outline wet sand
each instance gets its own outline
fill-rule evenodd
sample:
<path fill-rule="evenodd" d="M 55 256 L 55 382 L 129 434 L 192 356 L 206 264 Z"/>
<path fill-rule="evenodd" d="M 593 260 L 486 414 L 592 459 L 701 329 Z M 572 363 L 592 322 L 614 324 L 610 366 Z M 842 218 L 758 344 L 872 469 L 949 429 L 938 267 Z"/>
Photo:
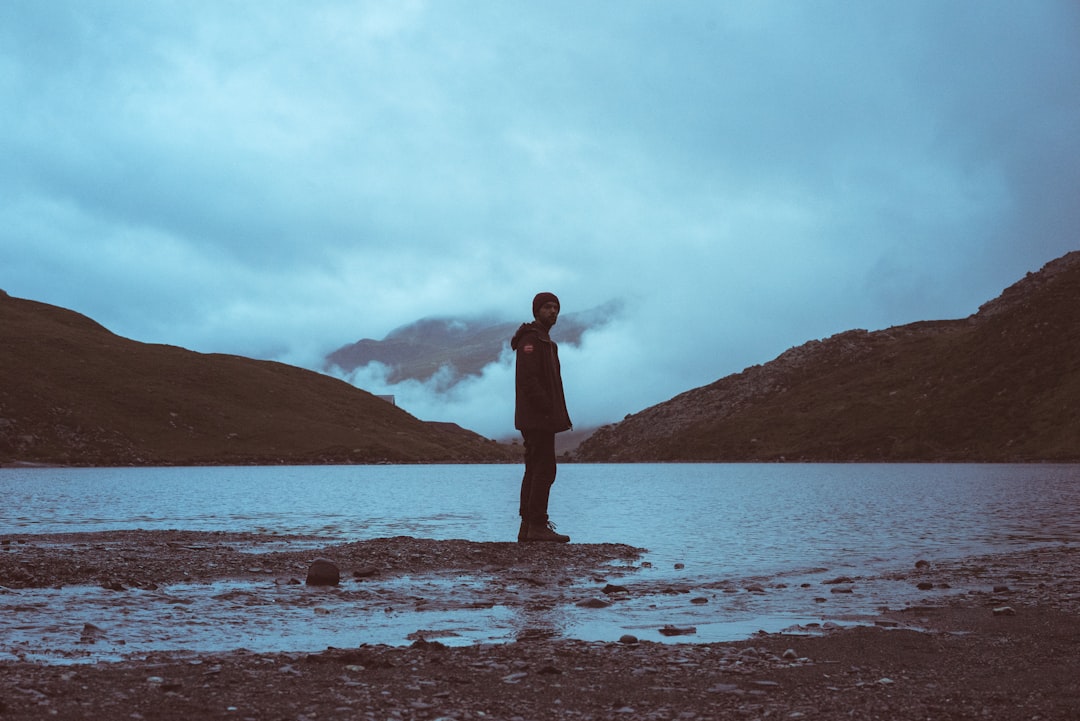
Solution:
<path fill-rule="evenodd" d="M 839 579 L 807 591 L 832 597 L 877 581 L 924 587 L 931 602 L 885 608 L 851 626 L 823 624 L 722 643 L 635 641 L 583 642 L 562 637 L 557 624 L 524 622 L 509 642 L 454 645 L 456 639 L 418 632 L 409 646 L 358 645 L 314 651 L 194 653 L 165 648 L 118 661 L 89 663 L 124 623 L 118 618 L 107 629 L 85 624 L 67 662 L 40 662 L 32 641 L 0 638 L 0 718 L 314 719 L 319 718 L 500 719 L 885 718 L 984 719 L 1075 719 L 1080 700 L 1080 554 L 1068 545 L 901 569 L 891 579 Z M 323 539 L 239 534 L 131 531 L 93 534 L 0 536 L 0 603 L 9 619 L 19 617 L 21 595 L 34 589 L 94 587 L 120 596 L 160 591 L 174 584 L 273 578 L 275 583 L 301 585 L 313 558 L 328 558 L 340 567 L 344 581 L 336 592 L 358 602 L 410 610 L 478 604 L 533 610 L 522 618 L 557 619 L 561 609 L 588 609 L 590 601 L 608 612 L 631 600 L 677 594 L 690 605 L 703 583 L 692 589 L 651 586 L 639 576 L 640 550 L 614 544 L 549 546 L 396 538 L 328 546 Z M 441 575 L 485 579 L 481 585 L 447 585 L 445 593 L 417 592 L 408 579 Z M 714 592 L 751 595 L 774 589 L 732 588 L 726 579 L 715 579 Z"/>

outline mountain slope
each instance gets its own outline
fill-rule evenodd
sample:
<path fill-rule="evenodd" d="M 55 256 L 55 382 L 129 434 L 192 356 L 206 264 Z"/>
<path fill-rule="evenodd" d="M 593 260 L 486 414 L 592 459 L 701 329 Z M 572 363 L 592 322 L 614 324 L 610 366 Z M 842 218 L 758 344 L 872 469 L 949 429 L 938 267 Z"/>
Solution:
<path fill-rule="evenodd" d="M 985 461 L 1080 460 L 1080 254 L 1079 250 L 1054 261 L 1015 284 L 967 319 L 916 323 L 875 332 L 855 330 L 793 348 L 772 361 L 687 392 L 599 430 L 579 447 L 576 458 L 587 461 L 764 460 L 860 461 Z"/>
<path fill-rule="evenodd" d="M 449 424 L 426 423 L 360 389 L 323 375 L 282 364 L 227 355 L 201 354 L 171 346 L 145 344 L 119 337 L 82 315 L 57 307 L 7 296 L 0 291 L 0 462 L 25 461 L 79 465 L 467 461 L 506 460 L 510 451 L 473 433 Z"/>

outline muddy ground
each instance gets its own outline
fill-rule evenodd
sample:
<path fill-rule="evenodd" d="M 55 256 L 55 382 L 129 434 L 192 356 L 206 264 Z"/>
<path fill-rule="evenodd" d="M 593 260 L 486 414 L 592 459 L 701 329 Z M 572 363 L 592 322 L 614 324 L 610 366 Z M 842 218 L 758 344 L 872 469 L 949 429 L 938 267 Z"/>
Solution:
<path fill-rule="evenodd" d="M 1065 544 L 1038 550 L 901 569 L 897 578 L 931 587 L 966 590 L 938 596 L 936 603 L 886 610 L 857 627 L 801 629 L 799 633 L 761 634 L 732 643 L 587 642 L 564 639 L 543 629 L 524 628 L 514 642 L 451 646 L 420 634 L 411 645 L 333 648 L 311 653 L 154 653 L 111 663 L 43 663 L 24 659 L 0 637 L 0 675 L 0 719 L 529 719 L 1077 719 L 1080 705 L 1080 553 Z M 181 582 L 271 576 L 281 583 L 304 583 L 313 558 L 326 558 L 341 568 L 343 585 L 362 588 L 363 580 L 435 572 L 484 575 L 489 603 L 560 605 L 580 602 L 581 578 L 613 594 L 659 592 L 634 583 L 632 573 L 641 551 L 621 545 L 545 546 L 397 538 L 328 546 L 316 539 L 209 533 L 132 531 L 95 534 L 0 536 L 0 606 L 17 615 L 19 589 L 93 585 L 123 593 Z M 453 601 L 419 598 L 405 586 L 391 602 L 412 607 Z"/>

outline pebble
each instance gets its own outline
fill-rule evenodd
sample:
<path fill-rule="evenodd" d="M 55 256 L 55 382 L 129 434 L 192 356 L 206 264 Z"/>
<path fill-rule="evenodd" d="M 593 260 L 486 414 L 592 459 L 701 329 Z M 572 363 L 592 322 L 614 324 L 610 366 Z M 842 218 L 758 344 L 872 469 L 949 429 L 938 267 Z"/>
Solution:
<path fill-rule="evenodd" d="M 88 645 L 96 643 L 97 641 L 105 638 L 106 634 L 104 630 L 91 623 L 85 623 L 80 637 L 78 643 Z"/>
<path fill-rule="evenodd" d="M 696 627 L 691 626 L 681 627 L 668 624 L 659 629 L 659 633 L 665 636 L 691 635 L 696 634 Z"/>
<path fill-rule="evenodd" d="M 993 615 L 998 616 L 1011 616 L 1016 615 L 1016 611 L 1012 607 L 1006 606 L 1001 606 L 993 609 Z"/>
<path fill-rule="evenodd" d="M 578 602 L 576 605 L 583 608 L 606 608 L 612 605 L 611 602 L 597 598 L 590 598 Z"/>

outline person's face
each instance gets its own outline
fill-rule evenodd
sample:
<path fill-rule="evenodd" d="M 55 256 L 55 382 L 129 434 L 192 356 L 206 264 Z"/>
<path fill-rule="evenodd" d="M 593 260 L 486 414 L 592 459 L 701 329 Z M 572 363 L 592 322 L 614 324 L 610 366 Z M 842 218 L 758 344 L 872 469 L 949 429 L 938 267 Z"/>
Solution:
<path fill-rule="evenodd" d="M 539 308 L 536 315 L 537 320 L 543 325 L 548 328 L 553 327 L 557 321 L 558 316 L 560 311 L 560 307 L 558 303 L 553 301 L 548 301 Z"/>

